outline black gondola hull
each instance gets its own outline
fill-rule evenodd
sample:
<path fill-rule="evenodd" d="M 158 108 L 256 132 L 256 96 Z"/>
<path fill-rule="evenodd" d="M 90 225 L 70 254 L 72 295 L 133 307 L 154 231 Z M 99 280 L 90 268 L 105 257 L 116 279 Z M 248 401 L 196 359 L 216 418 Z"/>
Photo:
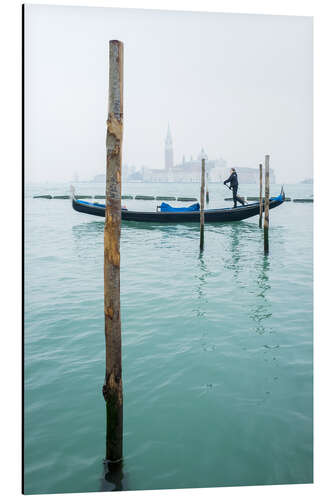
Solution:
<path fill-rule="evenodd" d="M 122 209 L 122 220 L 126 221 L 147 222 L 156 222 L 161 224 L 199 222 L 200 220 L 200 211 L 186 212 L 149 212 L 128 210 Z M 205 211 L 205 223 L 223 223 L 243 220 L 259 214 L 260 203 L 254 203 L 234 208 L 210 209 Z M 77 199 L 73 195 L 72 200 L 73 209 L 79 212 L 101 217 L 105 217 L 105 206 L 101 204 L 82 201 Z M 284 202 L 285 196 L 283 190 L 278 197 L 270 199 L 270 210 L 280 205 Z"/>

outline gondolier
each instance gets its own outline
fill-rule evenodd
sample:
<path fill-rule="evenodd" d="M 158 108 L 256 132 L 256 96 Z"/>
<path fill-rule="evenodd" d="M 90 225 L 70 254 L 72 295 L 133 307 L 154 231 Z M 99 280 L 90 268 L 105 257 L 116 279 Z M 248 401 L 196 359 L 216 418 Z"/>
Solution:
<path fill-rule="evenodd" d="M 238 184 L 238 177 L 235 168 L 231 168 L 230 173 L 230 175 L 228 179 L 224 181 L 224 185 L 225 185 L 230 182 L 230 188 L 233 192 L 233 196 L 234 208 L 238 207 L 237 206 L 237 201 L 239 201 L 244 207 L 244 203 L 238 196 L 237 198 Z"/>

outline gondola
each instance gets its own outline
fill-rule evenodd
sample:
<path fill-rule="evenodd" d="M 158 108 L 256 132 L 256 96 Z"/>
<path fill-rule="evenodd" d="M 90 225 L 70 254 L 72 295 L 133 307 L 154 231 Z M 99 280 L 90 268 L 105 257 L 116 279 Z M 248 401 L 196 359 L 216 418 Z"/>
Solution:
<path fill-rule="evenodd" d="M 184 211 L 180 212 L 176 211 L 165 212 L 159 211 L 151 212 L 128 210 L 122 207 L 122 220 L 126 221 L 147 222 L 154 222 L 164 224 L 175 223 L 200 222 L 200 210 L 192 211 Z M 256 202 L 234 208 L 230 207 L 214 209 L 208 209 L 204 210 L 205 218 L 205 223 L 223 223 L 235 221 L 240 221 L 254 216 L 259 214 L 260 204 Z M 72 195 L 72 206 L 75 211 L 96 216 L 105 217 L 105 204 L 94 202 L 90 202 L 78 199 L 74 192 Z M 285 199 L 285 194 L 282 186 L 280 195 L 276 197 L 270 198 L 269 206 L 270 210 L 282 204 Z"/>

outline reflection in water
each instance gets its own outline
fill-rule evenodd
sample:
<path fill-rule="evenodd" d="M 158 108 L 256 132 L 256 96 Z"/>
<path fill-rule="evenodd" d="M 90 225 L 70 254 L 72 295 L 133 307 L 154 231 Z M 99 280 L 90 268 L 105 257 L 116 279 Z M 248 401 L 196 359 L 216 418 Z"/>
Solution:
<path fill-rule="evenodd" d="M 234 222 L 229 225 L 225 225 L 222 229 L 225 236 L 228 236 L 228 244 L 224 251 L 223 260 L 225 269 L 232 271 L 234 280 L 239 280 L 239 274 L 248 265 L 249 254 L 247 250 L 252 240 L 258 237 L 258 228 L 253 224 L 242 221 L 238 222 Z M 246 285 L 242 281 L 241 285 Z"/>
<path fill-rule="evenodd" d="M 170 224 L 144 223 L 129 221 L 122 221 L 121 236 L 121 244 L 124 244 L 134 237 L 142 239 L 149 239 L 155 248 L 174 249 L 176 240 L 178 242 L 184 239 L 189 240 L 191 239 L 199 242 L 199 224 L 194 223 L 184 224 Z M 85 250 L 88 245 L 96 244 L 98 242 L 102 244 L 103 240 L 104 226 L 104 220 L 95 220 L 91 222 L 83 222 L 72 227 L 72 232 L 77 246 L 76 250 L 80 256 Z M 151 236 L 154 236 L 154 241 L 152 241 Z"/>
<path fill-rule="evenodd" d="M 270 324 L 270 319 L 272 316 L 272 304 L 268 297 L 268 294 L 271 289 L 270 279 L 270 265 L 271 265 L 269 256 L 262 256 L 262 260 L 260 261 L 256 283 L 257 285 L 255 295 L 255 305 L 249 315 L 249 316 L 255 323 L 255 332 L 260 336 L 272 335 L 274 331 Z M 268 368 L 270 374 L 269 378 L 266 378 L 267 384 L 266 389 L 261 401 L 257 404 L 265 404 L 271 396 L 274 391 L 274 384 L 278 383 L 279 377 L 275 369 L 278 365 L 277 353 L 280 346 L 276 341 L 271 341 L 261 345 L 261 351 L 263 354 L 263 361 L 267 363 L 270 361 Z"/>
<path fill-rule="evenodd" d="M 87 222 L 72 226 L 73 241 L 75 246 L 75 254 L 79 259 L 83 259 L 85 262 L 103 258 L 103 249 L 104 227 L 104 220 L 102 221 Z M 93 252 L 86 250 L 92 247 L 95 251 Z"/>
<path fill-rule="evenodd" d="M 256 294 L 257 299 L 256 304 L 251 313 L 250 318 L 255 321 L 256 325 L 256 331 L 259 335 L 263 335 L 268 332 L 268 328 L 265 326 L 265 322 L 272 316 L 271 307 L 270 301 L 266 297 L 267 292 L 271 287 L 269 280 L 270 261 L 268 256 L 263 256 L 262 262 L 260 266 L 257 280 L 258 290 Z"/>
<path fill-rule="evenodd" d="M 88 236 L 96 234 L 100 234 L 104 232 L 104 220 L 99 220 L 97 221 L 95 220 L 91 222 L 85 222 L 72 226 L 72 231 L 75 238 L 79 239 L 83 237 L 85 238 Z"/>
<path fill-rule="evenodd" d="M 208 269 L 202 253 L 199 253 L 198 262 L 198 268 L 199 272 L 195 276 L 197 283 L 195 289 L 197 293 L 197 306 L 193 310 L 196 314 L 198 318 L 201 317 L 205 317 L 206 313 L 203 307 L 204 304 L 207 304 L 208 300 L 206 295 L 205 290 L 207 283 L 207 279 L 212 273 Z"/>
<path fill-rule="evenodd" d="M 239 273 L 239 262 L 241 257 L 240 250 L 240 235 L 241 229 L 239 224 L 232 224 L 230 230 L 230 249 L 232 261 L 231 266 L 230 266 L 233 271 L 233 277 L 237 280 Z"/>
<path fill-rule="evenodd" d="M 201 326 L 201 331 L 200 344 L 203 351 L 208 352 L 214 351 L 216 349 L 216 345 L 208 342 L 206 338 L 209 332 L 207 325 L 206 317 L 207 313 L 206 305 L 208 304 L 208 300 L 206 292 L 206 289 L 208 282 L 209 277 L 213 275 L 209 270 L 206 263 L 202 253 L 199 253 L 198 262 L 198 272 L 195 276 L 197 283 L 195 289 L 197 296 L 196 306 L 193 310 Z M 206 384 L 205 391 L 212 389 L 212 384 Z"/>
<path fill-rule="evenodd" d="M 156 222 L 144 222 L 126 221 L 122 221 L 122 227 L 127 229 L 132 229 L 132 228 L 140 230 L 154 231 L 173 232 L 178 232 L 184 230 L 185 232 L 192 231 L 198 231 L 199 224 L 195 223 L 191 223 L 181 224 L 175 223 L 163 224 Z"/>
<path fill-rule="evenodd" d="M 112 463 L 108 460 L 104 460 L 104 472 L 103 477 L 101 480 L 100 491 L 121 491 L 125 489 L 123 482 L 124 477 L 123 470 L 123 462 L 121 461 L 116 463 Z"/>

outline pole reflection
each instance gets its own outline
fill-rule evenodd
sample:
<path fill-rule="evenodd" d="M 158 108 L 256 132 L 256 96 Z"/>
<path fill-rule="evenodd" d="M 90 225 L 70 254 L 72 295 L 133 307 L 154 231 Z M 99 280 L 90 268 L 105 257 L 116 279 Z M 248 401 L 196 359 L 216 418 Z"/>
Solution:
<path fill-rule="evenodd" d="M 231 225 L 231 236 L 230 240 L 232 260 L 232 266 L 234 278 L 238 278 L 241 255 L 240 242 L 240 233 L 241 231 L 238 223 L 235 225 Z"/>
<path fill-rule="evenodd" d="M 200 252 L 198 258 L 198 271 L 195 276 L 196 280 L 196 284 L 195 288 L 197 296 L 197 306 L 193 309 L 198 318 L 205 317 L 206 315 L 206 311 L 204 306 L 208 301 L 205 289 L 207 285 L 208 279 L 212 272 L 209 271 L 202 252 Z"/>
<path fill-rule="evenodd" d="M 268 319 L 272 316 L 271 304 L 267 296 L 267 294 L 271 287 L 269 278 L 270 266 L 269 256 L 263 256 L 261 263 L 259 265 L 257 281 L 256 304 L 251 312 L 250 317 L 256 324 L 255 332 L 259 335 L 263 335 L 269 331 L 269 328 L 266 323 Z"/>

